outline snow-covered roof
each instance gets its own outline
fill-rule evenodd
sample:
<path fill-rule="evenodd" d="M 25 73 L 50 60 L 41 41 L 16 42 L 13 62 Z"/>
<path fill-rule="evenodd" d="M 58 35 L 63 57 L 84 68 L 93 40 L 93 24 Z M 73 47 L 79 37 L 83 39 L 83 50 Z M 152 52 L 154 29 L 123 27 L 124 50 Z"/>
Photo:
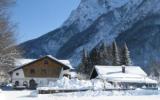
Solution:
<path fill-rule="evenodd" d="M 73 68 L 69 60 L 59 60 L 60 62 L 70 67 L 70 69 L 74 69 Z"/>
<path fill-rule="evenodd" d="M 96 65 L 95 68 L 99 76 L 100 75 L 108 75 L 109 74 L 122 72 L 122 66 L 104 66 Z M 145 76 L 147 76 L 147 74 L 138 66 L 125 66 L 125 73 L 134 74 Z"/>
<path fill-rule="evenodd" d="M 33 62 L 43 58 L 42 56 L 42 58 L 36 59 L 23 59 L 25 58 L 21 59 L 16 59 L 15 62 L 15 68 L 8 72 L 16 71 L 15 70 L 19 69 L 25 65 L 29 64 Z M 48 57 L 59 63 L 60 63 L 70 68 L 71 69 L 73 69 L 71 64 L 69 60 L 59 60 L 56 58 L 50 55 L 48 55 L 44 57 L 47 57 Z"/>
<path fill-rule="evenodd" d="M 123 73 L 114 73 L 116 74 L 104 75 L 100 76 L 102 77 L 108 81 L 117 82 L 122 82 L 137 83 L 153 83 L 157 84 L 157 81 L 151 79 L 147 77 L 144 77 L 140 75 L 131 74 Z"/>
<path fill-rule="evenodd" d="M 69 60 L 59 60 L 51 55 L 48 55 L 46 56 L 54 60 L 63 64 L 67 66 L 71 69 L 73 69 L 71 64 Z"/>
<path fill-rule="evenodd" d="M 22 58 L 20 59 L 16 59 L 15 62 L 15 66 L 18 67 L 19 67 L 32 62 L 36 60 L 37 59 L 26 59 Z"/>
<path fill-rule="evenodd" d="M 98 75 L 97 78 L 100 78 L 108 80 L 106 81 L 117 82 L 123 82 L 138 83 L 152 83 L 157 84 L 157 81 L 151 79 L 147 77 L 147 74 L 138 66 L 125 66 L 125 71 L 123 74 L 122 70 L 122 66 L 100 66 L 96 65 L 95 68 Z"/>

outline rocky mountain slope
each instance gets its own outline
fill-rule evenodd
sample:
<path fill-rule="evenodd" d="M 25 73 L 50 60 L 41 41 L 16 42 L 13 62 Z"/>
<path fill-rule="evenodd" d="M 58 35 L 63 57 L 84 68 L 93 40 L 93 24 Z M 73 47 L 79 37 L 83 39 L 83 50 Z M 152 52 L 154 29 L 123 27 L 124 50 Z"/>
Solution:
<path fill-rule="evenodd" d="M 86 48 L 90 51 L 97 45 L 104 41 L 109 45 L 115 40 L 121 45 L 126 42 L 131 52 L 131 56 L 133 60 L 135 65 L 141 65 L 145 67 L 149 64 L 151 60 L 160 60 L 160 0 L 81 0 L 81 2 L 77 9 L 72 12 L 69 18 L 65 21 L 61 27 L 46 34 L 36 39 L 23 43 L 19 45 L 24 51 L 23 53 L 25 57 L 36 58 L 48 54 L 50 54 L 59 58 L 70 59 L 72 63 L 76 66 L 80 61 L 82 49 Z"/>

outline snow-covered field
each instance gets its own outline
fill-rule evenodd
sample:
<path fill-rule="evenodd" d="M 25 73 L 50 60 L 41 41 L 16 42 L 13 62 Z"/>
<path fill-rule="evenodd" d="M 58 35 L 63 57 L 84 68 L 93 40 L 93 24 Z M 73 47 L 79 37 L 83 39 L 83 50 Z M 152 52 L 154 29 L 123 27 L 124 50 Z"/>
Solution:
<path fill-rule="evenodd" d="M 51 94 L 40 94 L 36 95 L 33 91 L 24 90 L 22 91 L 1 91 L 0 96 L 0 100 L 91 100 L 89 99 L 96 100 L 158 100 L 160 99 L 160 95 L 158 91 L 157 92 L 153 91 L 147 92 L 146 90 L 145 92 L 140 90 L 138 90 L 139 92 L 136 91 L 134 92 L 103 92 L 98 91 L 96 92 L 91 91 L 75 93 L 67 93 Z"/>
<path fill-rule="evenodd" d="M 148 100 L 159 100 L 160 98 L 160 90 L 148 90 L 140 89 L 124 91 L 103 91 L 104 89 L 104 87 L 109 89 L 114 87 L 110 84 L 101 80 L 96 80 L 86 81 L 82 80 L 74 79 L 69 80 L 68 78 L 63 78 L 59 80 L 58 81 L 49 83 L 49 85 L 45 87 L 38 87 L 38 89 L 33 91 L 29 90 L 25 90 L 17 91 L 13 90 L 7 91 L 0 91 L 0 100 L 83 100 L 81 99 L 87 100 L 91 100 L 89 99 L 96 100 L 136 100 L 141 100 L 139 99 Z M 47 94 L 38 94 L 38 90 L 50 90 L 51 89 L 90 89 L 90 91 L 80 92 L 63 93 Z"/>

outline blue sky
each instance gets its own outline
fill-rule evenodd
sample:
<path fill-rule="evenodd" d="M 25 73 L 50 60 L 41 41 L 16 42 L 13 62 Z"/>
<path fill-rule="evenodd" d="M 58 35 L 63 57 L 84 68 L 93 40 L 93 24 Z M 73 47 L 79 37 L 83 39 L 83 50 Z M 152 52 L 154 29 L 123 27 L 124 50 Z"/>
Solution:
<path fill-rule="evenodd" d="M 24 42 L 24 41 L 32 39 L 40 36 L 48 32 L 57 28 L 62 25 L 63 22 L 68 18 L 70 14 L 73 9 L 76 9 L 80 2 L 80 0 L 17 0 L 17 2 L 15 6 L 13 7 L 12 12 L 12 21 L 17 24 L 17 31 L 18 35 L 16 36 L 18 44 L 19 43 Z"/>

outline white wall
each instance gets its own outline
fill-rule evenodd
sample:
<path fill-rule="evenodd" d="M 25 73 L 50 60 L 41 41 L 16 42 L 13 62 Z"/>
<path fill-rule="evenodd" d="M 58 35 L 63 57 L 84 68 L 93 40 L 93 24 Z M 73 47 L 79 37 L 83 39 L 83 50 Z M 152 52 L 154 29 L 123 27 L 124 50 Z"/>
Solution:
<path fill-rule="evenodd" d="M 16 81 L 19 81 L 20 85 L 23 85 L 24 79 L 25 78 L 24 75 L 23 69 L 18 69 L 20 70 L 17 70 L 13 72 L 11 77 L 13 85 Z M 19 75 L 16 75 L 16 73 L 19 73 Z"/>
<path fill-rule="evenodd" d="M 24 74 L 23 69 L 21 69 L 14 71 L 12 74 L 12 79 L 23 78 L 24 78 Z M 16 73 L 20 73 L 19 74 L 17 77 Z"/>
<path fill-rule="evenodd" d="M 44 78 L 30 77 L 25 77 L 24 74 L 23 69 L 19 69 L 19 70 L 14 71 L 11 77 L 12 79 L 13 86 L 14 85 L 16 81 L 19 81 L 20 86 L 22 86 L 24 81 L 27 81 L 29 86 L 29 82 L 32 78 L 33 79 L 37 82 L 35 83 L 38 83 L 39 86 L 44 86 L 48 85 L 51 80 L 52 82 L 57 80 L 58 78 L 54 78 L 50 77 Z M 62 68 L 59 78 L 64 77 L 63 76 L 63 70 Z M 20 73 L 19 74 L 17 77 L 16 73 Z"/>

